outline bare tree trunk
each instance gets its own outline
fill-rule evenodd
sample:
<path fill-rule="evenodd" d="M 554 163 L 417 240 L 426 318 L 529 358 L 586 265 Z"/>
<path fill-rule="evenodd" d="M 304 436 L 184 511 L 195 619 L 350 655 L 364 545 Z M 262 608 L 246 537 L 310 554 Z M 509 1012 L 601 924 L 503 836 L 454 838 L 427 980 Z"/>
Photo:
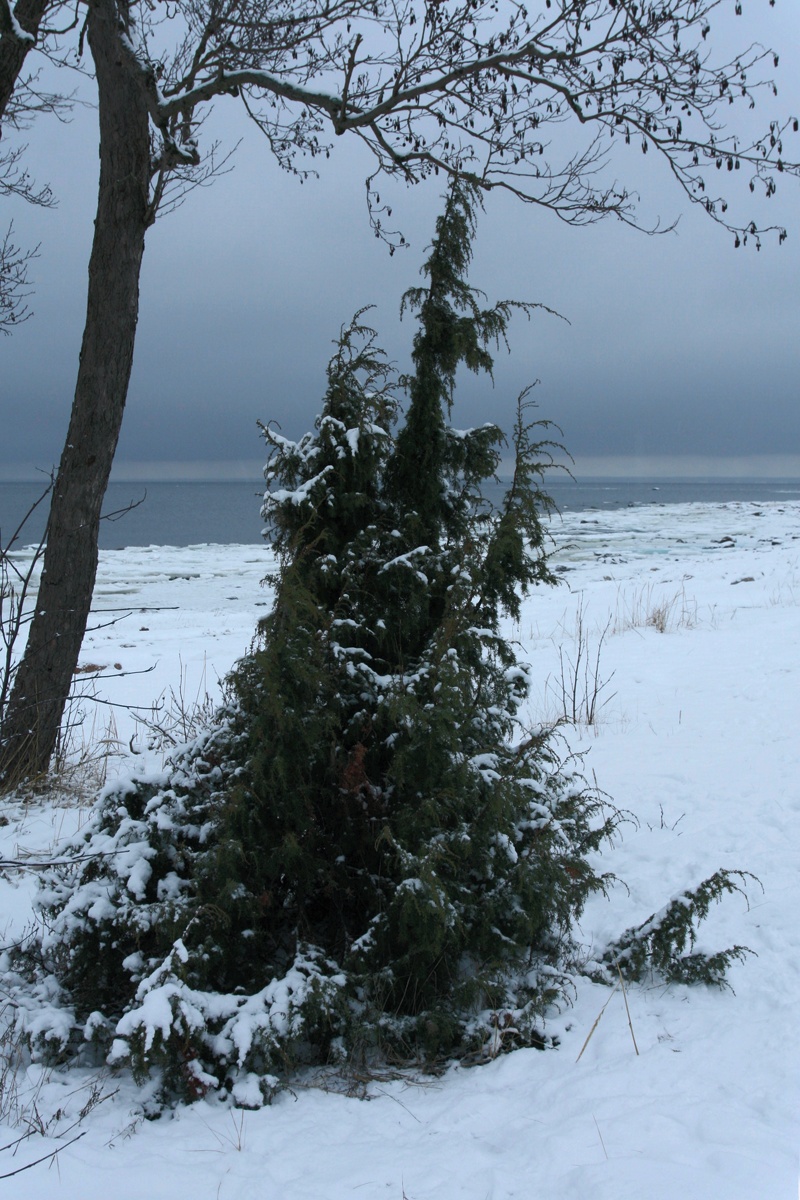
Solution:
<path fill-rule="evenodd" d="M 45 771 L 55 747 L 87 623 L 97 569 L 99 520 L 122 421 L 132 363 L 139 302 L 139 277 L 148 220 L 149 128 L 145 99 L 133 69 L 123 59 L 119 46 L 119 6 L 112 0 L 93 0 L 89 8 L 88 39 L 96 70 L 100 127 L 100 176 L 97 215 L 90 263 L 87 314 L 71 420 L 53 492 L 39 595 L 23 659 L 19 666 L 3 724 L 0 748 L 0 779 L 7 784 Z"/>

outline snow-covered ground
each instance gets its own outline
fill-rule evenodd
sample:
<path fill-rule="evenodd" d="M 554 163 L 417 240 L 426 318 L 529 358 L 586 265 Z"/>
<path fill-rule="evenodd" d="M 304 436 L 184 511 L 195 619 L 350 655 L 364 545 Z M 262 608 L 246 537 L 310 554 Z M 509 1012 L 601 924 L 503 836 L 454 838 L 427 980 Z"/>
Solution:
<path fill-rule="evenodd" d="M 2 1181 L 4 1197 L 123 1200 L 452 1200 L 772 1200 L 797 1196 L 800 1110 L 800 505 L 672 505 L 573 515 L 552 525 L 564 585 L 531 595 L 513 632 L 534 667 L 535 687 L 527 717 L 537 723 L 566 714 L 580 719 L 564 728 L 565 748 L 585 753 L 584 771 L 637 820 L 603 856 L 603 866 L 625 881 L 607 901 L 594 900 L 581 923 L 587 953 L 721 866 L 751 871 L 762 881 L 716 908 L 700 934 L 707 949 L 744 943 L 757 954 L 730 972 L 734 992 L 658 985 L 633 987 L 624 995 L 581 980 L 573 1006 L 550 1019 L 561 1046 L 550 1052 L 519 1051 L 478 1069 L 454 1066 L 441 1078 L 375 1080 L 365 1101 L 333 1093 L 308 1080 L 262 1111 L 235 1111 L 204 1101 L 151 1122 L 141 1118 L 141 1094 L 126 1077 L 100 1079 L 102 1100 L 76 1125 L 94 1083 L 83 1071 L 49 1075 L 32 1066 L 17 1091 L 0 1065 L 0 1177 L 57 1150 L 57 1156 Z M 103 553 L 95 600 L 95 627 L 86 642 L 81 663 L 103 667 L 96 694 L 116 705 L 143 705 L 171 692 L 189 709 L 245 649 L 270 596 L 259 582 L 274 566 L 260 547 L 137 548 Z M 7 811 L 0 837 L 1 858 L 42 857 L 85 817 L 79 809 L 41 803 Z M 83 733 L 90 740 L 108 736 L 112 774 L 160 762 L 143 725 L 128 708 L 88 703 Z M 0 879 L 4 937 L 10 941 L 29 916 L 35 871 L 6 870 Z M 39 1125 L 44 1128 L 16 1146 L 6 1145 Z M 594 701 L 594 725 L 583 721 Z"/>

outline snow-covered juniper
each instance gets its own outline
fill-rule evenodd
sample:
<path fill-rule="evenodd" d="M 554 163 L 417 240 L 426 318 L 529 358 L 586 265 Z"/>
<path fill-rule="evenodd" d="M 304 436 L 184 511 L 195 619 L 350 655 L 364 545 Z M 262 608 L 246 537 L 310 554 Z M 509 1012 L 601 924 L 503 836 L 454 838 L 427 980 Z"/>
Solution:
<path fill-rule="evenodd" d="M 521 592 L 555 581 L 547 565 L 542 518 L 550 503 L 540 486 L 554 447 L 522 394 L 512 437 L 513 476 L 498 506 L 486 496 L 507 442 L 494 424 L 462 431 L 450 425 L 458 366 L 487 373 L 516 306 L 507 301 L 488 308 L 466 280 L 479 193 L 463 180 L 451 185 L 419 286 L 403 299 L 417 321 L 410 374 L 396 379 L 361 311 L 342 332 L 330 364 L 323 408 L 312 431 L 295 443 L 264 426 L 269 455 L 264 512 L 280 566 L 272 609 L 229 679 L 229 698 L 211 729 L 175 757 L 163 775 L 117 783 L 104 795 L 91 825 L 68 853 L 73 865 L 50 872 L 39 900 L 44 928 L 9 971 L 34 1041 L 61 1053 L 94 1051 L 143 1075 L 159 1069 L 166 1095 L 200 1096 L 212 1088 L 244 1098 L 269 1095 L 277 1077 L 301 1063 L 441 1060 L 456 1055 L 486 1056 L 520 1045 L 541 1045 L 545 1010 L 565 995 L 574 960 L 573 928 L 589 894 L 607 886 L 590 857 L 614 828 L 615 813 L 560 762 L 552 732 L 522 729 L 516 720 L 529 688 L 528 670 L 500 629 L 503 616 L 518 614 Z"/>

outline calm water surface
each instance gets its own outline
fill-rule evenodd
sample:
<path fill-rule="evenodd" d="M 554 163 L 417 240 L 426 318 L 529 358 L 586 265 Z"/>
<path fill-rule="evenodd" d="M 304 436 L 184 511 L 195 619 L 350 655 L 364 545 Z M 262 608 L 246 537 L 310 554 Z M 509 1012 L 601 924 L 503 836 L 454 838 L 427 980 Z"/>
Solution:
<path fill-rule="evenodd" d="M 257 479 L 251 483 L 115 483 L 110 486 L 104 509 L 106 516 L 101 525 L 100 546 L 105 549 L 142 545 L 253 544 L 261 542 L 262 521 L 259 513 L 263 488 Z M 697 502 L 704 503 L 792 501 L 800 500 L 800 479 L 691 479 L 647 481 L 619 479 L 575 481 L 554 477 L 546 486 L 562 513 L 587 510 L 611 511 L 623 507 Z M 31 483 L 0 483 L 0 544 L 5 546 L 34 500 L 41 494 L 41 486 Z M 30 516 L 20 536 L 19 545 L 37 542 L 42 535 L 47 515 L 43 505 Z M 493 486 L 488 493 L 499 498 L 502 488 Z M 136 507 L 124 512 L 133 503 Z"/>

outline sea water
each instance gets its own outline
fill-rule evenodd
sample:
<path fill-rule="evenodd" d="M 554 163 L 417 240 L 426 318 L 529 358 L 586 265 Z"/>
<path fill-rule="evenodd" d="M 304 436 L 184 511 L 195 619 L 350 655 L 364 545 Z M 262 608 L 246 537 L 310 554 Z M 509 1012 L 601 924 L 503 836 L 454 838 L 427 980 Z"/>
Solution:
<path fill-rule="evenodd" d="M 264 524 L 260 515 L 264 487 L 257 478 L 250 482 L 197 482 L 112 483 L 106 496 L 99 540 L 102 549 L 155 545 L 188 546 L 202 544 L 260 544 Z M 666 506 L 679 503 L 788 502 L 800 500 L 800 480 L 796 479 L 612 479 L 572 480 L 554 475 L 546 480 L 546 489 L 562 513 L 602 512 L 656 505 Z M 4 483 L 0 485 L 0 546 L 6 547 L 43 488 L 36 483 Z M 17 547 L 36 543 L 43 537 L 47 513 L 46 501 L 33 510 L 17 536 Z M 495 501 L 502 496 L 503 484 L 488 487 L 488 496 Z"/>

